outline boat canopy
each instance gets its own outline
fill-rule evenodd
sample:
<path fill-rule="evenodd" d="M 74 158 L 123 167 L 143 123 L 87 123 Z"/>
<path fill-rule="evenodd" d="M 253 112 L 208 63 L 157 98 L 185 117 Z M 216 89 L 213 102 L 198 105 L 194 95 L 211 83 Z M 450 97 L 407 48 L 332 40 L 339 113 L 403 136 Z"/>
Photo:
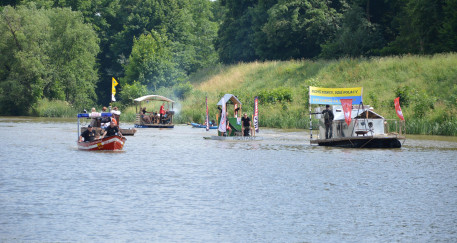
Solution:
<path fill-rule="evenodd" d="M 223 98 L 226 104 L 229 100 L 232 101 L 233 104 L 237 104 L 237 105 L 241 106 L 241 102 L 239 101 L 237 97 L 231 94 L 225 94 L 217 104 L 218 106 L 222 106 L 223 104 L 222 105 L 222 100 Z"/>
<path fill-rule="evenodd" d="M 371 110 L 365 110 L 363 111 L 357 116 L 354 118 L 361 118 L 378 119 L 383 119 L 385 118 Z M 368 117 L 367 115 L 368 112 Z"/>
<path fill-rule="evenodd" d="M 81 113 L 77 114 L 77 117 L 80 118 L 85 117 L 89 118 L 90 116 L 90 118 L 103 117 L 111 117 L 112 115 L 112 113 L 98 113 L 97 115 L 93 115 L 90 113 Z"/>
<path fill-rule="evenodd" d="M 385 118 L 371 110 L 363 110 L 353 109 L 351 113 L 351 118 L 356 119 L 363 119 L 367 118 L 372 119 L 383 119 Z M 344 114 L 342 111 L 342 109 L 336 109 L 336 112 L 334 112 L 334 120 L 345 120 Z M 367 115 L 367 111 L 368 113 L 368 118 Z"/>
<path fill-rule="evenodd" d="M 134 99 L 134 101 L 139 102 L 150 100 L 161 101 L 169 102 L 174 103 L 174 101 L 168 98 L 158 95 L 148 95 L 144 96 Z"/>

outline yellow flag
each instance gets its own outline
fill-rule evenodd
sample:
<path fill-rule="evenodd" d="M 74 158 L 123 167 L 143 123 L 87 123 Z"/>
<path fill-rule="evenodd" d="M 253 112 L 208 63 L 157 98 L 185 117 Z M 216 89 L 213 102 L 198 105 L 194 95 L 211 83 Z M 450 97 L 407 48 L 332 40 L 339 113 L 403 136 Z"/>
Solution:
<path fill-rule="evenodd" d="M 115 85 L 116 87 L 118 84 L 117 80 L 113 77 L 112 78 L 112 101 L 116 101 L 114 95 L 115 97 L 116 91 Z"/>

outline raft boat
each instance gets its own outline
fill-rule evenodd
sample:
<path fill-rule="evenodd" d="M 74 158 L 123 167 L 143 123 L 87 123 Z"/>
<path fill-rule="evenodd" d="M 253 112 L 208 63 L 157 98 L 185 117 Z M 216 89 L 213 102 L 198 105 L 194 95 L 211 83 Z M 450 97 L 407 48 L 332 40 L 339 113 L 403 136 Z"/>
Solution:
<path fill-rule="evenodd" d="M 352 109 L 351 122 L 347 126 L 341 106 L 333 106 L 332 109 L 335 117 L 332 124 L 332 134 L 331 138 L 325 138 L 325 125 L 323 115 L 319 120 L 319 131 L 318 138 L 309 140 L 311 144 L 316 144 L 320 146 L 328 146 L 350 148 L 401 148 L 402 144 L 401 141 L 405 141 L 405 136 L 403 135 L 404 127 L 403 123 L 392 120 L 388 120 L 371 110 L 369 106 L 363 106 L 363 108 L 358 108 Z M 394 127 L 394 131 L 390 132 L 389 131 L 391 127 Z M 319 112 L 313 114 L 321 114 L 320 110 Z M 392 121 L 395 126 L 391 126 Z"/>
<path fill-rule="evenodd" d="M 136 106 L 136 119 L 134 123 L 134 128 L 174 128 L 173 119 L 174 114 L 173 107 L 174 101 L 168 98 L 158 95 L 147 95 L 134 99 Z M 160 102 L 166 103 L 167 107 L 164 115 L 161 117 L 158 111 L 154 112 L 147 112 L 147 114 L 143 114 L 142 110 L 143 106 L 147 107 L 145 103 L 149 103 L 151 101 L 155 101 L 160 104 Z M 169 108 L 171 104 L 171 109 Z"/>
<path fill-rule="evenodd" d="M 219 124 L 217 132 L 217 136 L 205 136 L 204 139 L 219 140 L 234 140 L 241 141 L 245 140 L 249 141 L 256 140 L 262 140 L 262 137 L 255 137 L 255 129 L 250 129 L 254 132 L 251 135 L 249 130 L 243 132 L 241 123 L 241 119 L 242 109 L 241 111 L 242 104 L 237 97 L 231 94 L 225 94 L 220 100 L 217 104 L 221 114 L 217 118 L 217 124 Z M 234 110 L 233 111 L 233 116 L 228 116 L 228 110 Z M 230 106 L 230 109 L 228 107 L 233 104 L 233 109 Z M 229 121 L 227 125 L 225 121 Z"/>

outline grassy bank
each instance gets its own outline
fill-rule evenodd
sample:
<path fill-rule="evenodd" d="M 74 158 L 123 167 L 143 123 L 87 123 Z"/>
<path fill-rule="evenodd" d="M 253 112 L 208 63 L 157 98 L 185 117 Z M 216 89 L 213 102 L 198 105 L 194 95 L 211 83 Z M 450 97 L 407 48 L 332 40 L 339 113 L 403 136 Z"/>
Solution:
<path fill-rule="evenodd" d="M 76 117 L 76 113 L 80 112 L 82 112 L 73 107 L 68 103 L 64 101 L 58 100 L 53 100 L 51 101 L 47 99 L 43 99 L 39 101 L 35 107 L 32 107 L 31 111 L 29 112 L 32 116 L 45 117 L 58 117 L 71 118 Z"/>
<path fill-rule="evenodd" d="M 294 61 L 279 61 L 244 63 L 217 68 L 210 73 L 202 72 L 196 74 L 191 81 L 194 88 L 187 98 L 180 102 L 181 109 L 176 121 L 183 123 L 191 121 L 203 122 L 205 110 L 205 96 L 208 96 L 211 118 L 217 113 L 216 104 L 223 94 L 230 93 L 237 95 L 243 104 L 243 110 L 252 114 L 253 96 L 261 96 L 260 111 L 260 125 L 268 127 L 289 128 L 308 128 L 308 86 L 331 87 L 363 87 L 363 96 L 364 104 L 372 105 L 376 111 L 388 118 L 396 118 L 393 100 L 400 95 L 402 108 L 406 120 L 407 132 L 417 134 L 450 135 L 457 136 L 457 68 L 457 54 L 441 54 L 432 56 L 409 56 L 366 59 L 346 59 L 327 61 L 323 60 L 311 61 L 306 60 Z"/>

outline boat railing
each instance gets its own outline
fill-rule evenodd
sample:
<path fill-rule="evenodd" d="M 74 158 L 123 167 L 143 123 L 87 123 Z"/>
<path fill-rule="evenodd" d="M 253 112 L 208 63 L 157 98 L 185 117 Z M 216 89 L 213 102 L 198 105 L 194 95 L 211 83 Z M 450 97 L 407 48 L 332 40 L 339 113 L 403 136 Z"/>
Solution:
<path fill-rule="evenodd" d="M 405 122 L 397 119 L 385 119 L 384 122 L 384 133 L 386 134 L 405 135 L 406 133 L 406 129 Z M 332 137 L 344 137 L 350 135 L 348 134 L 344 134 L 344 127 L 346 127 L 346 122 L 343 120 L 334 120 L 332 123 Z M 358 134 L 356 133 L 374 135 L 373 133 L 373 129 L 368 127 L 367 128 L 359 131 L 354 129 L 353 133 Z M 320 137 L 318 133 L 318 138 Z M 358 119 L 353 119 L 356 120 Z M 356 122 L 358 121 L 353 121 Z"/>
<path fill-rule="evenodd" d="M 384 128 L 386 134 L 391 134 L 406 135 L 406 127 L 405 122 L 397 119 L 385 119 Z"/>

